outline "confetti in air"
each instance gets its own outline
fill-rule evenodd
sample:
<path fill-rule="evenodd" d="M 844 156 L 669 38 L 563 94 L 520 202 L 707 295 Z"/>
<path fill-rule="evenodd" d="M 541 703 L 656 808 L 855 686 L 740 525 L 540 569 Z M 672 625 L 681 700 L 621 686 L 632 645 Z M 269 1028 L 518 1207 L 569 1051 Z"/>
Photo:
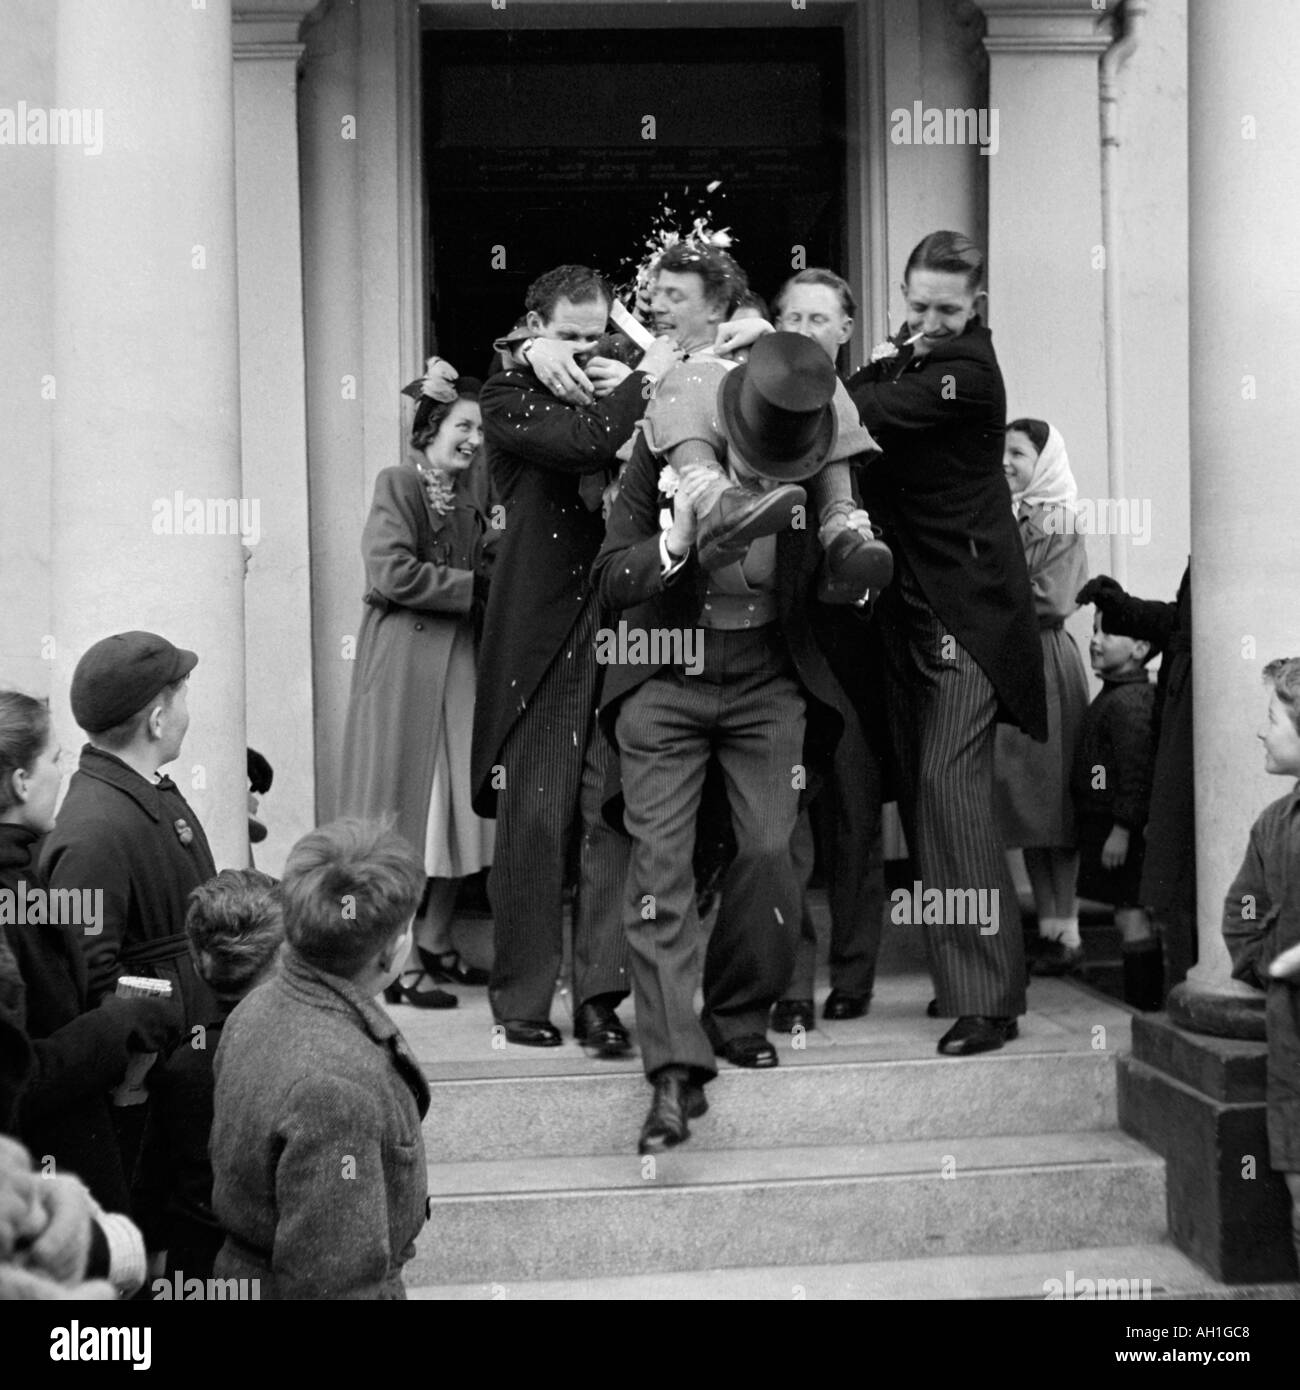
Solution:
<path fill-rule="evenodd" d="M 714 229 L 712 225 L 714 216 L 706 198 L 721 187 L 722 180 L 713 180 L 706 186 L 705 195 L 696 197 L 694 205 L 688 213 L 680 214 L 671 204 L 667 193 L 663 194 L 659 207 L 652 218 L 650 231 L 641 244 L 642 254 L 637 262 L 626 261 L 620 269 L 616 293 L 629 309 L 643 319 L 648 318 L 654 264 L 667 249 L 680 243 L 699 249 L 707 247 L 729 248 L 734 240 L 729 227 Z M 689 189 L 683 188 L 683 195 L 689 195 Z"/>

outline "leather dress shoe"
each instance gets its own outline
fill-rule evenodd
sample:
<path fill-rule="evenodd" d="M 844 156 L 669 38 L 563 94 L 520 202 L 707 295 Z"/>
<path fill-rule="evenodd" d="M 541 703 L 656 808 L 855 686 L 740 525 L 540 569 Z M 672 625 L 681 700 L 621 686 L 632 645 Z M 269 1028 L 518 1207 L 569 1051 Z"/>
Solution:
<path fill-rule="evenodd" d="M 507 1041 L 520 1045 L 539 1047 L 553 1047 L 562 1045 L 562 1038 L 559 1032 L 549 1021 L 527 1020 L 506 1020 L 501 1023 Z"/>
<path fill-rule="evenodd" d="M 642 1154 L 659 1152 L 677 1145 L 689 1138 L 688 1120 L 707 1113 L 708 1105 L 702 1086 L 692 1084 L 684 1075 L 671 1071 L 659 1074 L 655 1079 L 653 1099 L 639 1138 L 638 1152 Z"/>
<path fill-rule="evenodd" d="M 778 1062 L 776 1050 L 766 1037 L 760 1034 L 751 1034 L 714 1042 L 714 1053 L 723 1057 L 735 1066 L 747 1068 L 767 1068 L 776 1066 Z"/>
<path fill-rule="evenodd" d="M 926 1010 L 927 1017 L 936 1019 L 940 1017 L 939 1007 L 937 999 L 932 999 L 928 1004 Z"/>
<path fill-rule="evenodd" d="M 601 1057 L 619 1057 L 631 1051 L 631 1041 L 626 1029 L 611 1006 L 601 1001 L 587 1001 L 579 1007 L 574 1020 L 574 1037 L 589 1052 Z"/>
<path fill-rule="evenodd" d="M 785 530 L 793 524 L 797 508 L 807 503 L 804 488 L 791 484 L 783 484 L 763 493 L 733 486 L 722 492 L 713 506 L 700 521 L 697 536 L 697 556 L 701 568 L 707 571 L 723 567 L 743 557 L 743 552 L 753 540 Z"/>
<path fill-rule="evenodd" d="M 1005 1042 L 1015 1039 L 1018 1035 L 1018 1025 L 1015 1018 L 1007 1018 L 976 1016 L 962 1016 L 937 1044 L 939 1053 L 950 1056 L 965 1056 L 1001 1048 Z"/>
<path fill-rule="evenodd" d="M 833 988 L 823 1005 L 823 1018 L 829 1020 L 847 1020 L 859 1018 L 867 1013 L 872 995 L 855 995 Z"/>
<path fill-rule="evenodd" d="M 483 969 L 465 964 L 456 950 L 438 954 L 419 946 L 418 953 L 426 972 L 433 980 L 443 983 L 452 983 L 467 986 L 486 986 L 490 979 L 490 973 Z"/>
<path fill-rule="evenodd" d="M 799 1027 L 806 1032 L 815 1029 L 815 1007 L 812 999 L 780 999 L 773 1007 L 770 1023 L 771 1029 L 776 1032 L 792 1033 Z"/>
<path fill-rule="evenodd" d="M 891 550 L 885 542 L 868 537 L 852 527 L 846 527 L 834 535 L 826 549 L 825 562 L 827 577 L 835 586 L 854 590 L 859 596 L 868 589 L 879 590 L 888 585 L 893 577 L 893 559 Z"/>

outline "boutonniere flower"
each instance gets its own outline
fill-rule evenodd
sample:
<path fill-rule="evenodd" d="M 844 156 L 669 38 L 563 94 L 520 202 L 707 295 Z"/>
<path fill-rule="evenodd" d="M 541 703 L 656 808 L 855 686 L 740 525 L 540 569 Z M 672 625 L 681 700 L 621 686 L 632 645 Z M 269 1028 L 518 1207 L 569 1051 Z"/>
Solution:
<path fill-rule="evenodd" d="M 658 480 L 658 489 L 661 494 L 670 499 L 675 496 L 680 484 L 680 478 L 675 469 L 670 465 L 665 465 L 661 470 Z"/>
<path fill-rule="evenodd" d="M 890 339 L 888 339 L 872 348 L 869 360 L 871 364 L 889 360 L 897 356 L 899 349 L 897 344 Z"/>
<path fill-rule="evenodd" d="M 192 843 L 194 837 L 192 829 L 188 825 L 184 818 L 178 818 L 174 823 L 175 830 L 182 845 L 187 846 Z"/>

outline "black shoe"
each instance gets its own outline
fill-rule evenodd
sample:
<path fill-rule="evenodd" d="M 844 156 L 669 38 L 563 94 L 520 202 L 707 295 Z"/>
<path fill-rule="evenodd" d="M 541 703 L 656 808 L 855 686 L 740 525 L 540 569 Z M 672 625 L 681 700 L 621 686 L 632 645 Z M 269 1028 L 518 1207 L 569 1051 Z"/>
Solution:
<path fill-rule="evenodd" d="M 626 1029 L 611 1006 L 598 1000 L 589 1000 L 579 1007 L 574 1020 L 574 1037 L 588 1052 L 600 1057 L 620 1057 L 631 1051 L 631 1041 Z"/>
<path fill-rule="evenodd" d="M 507 1041 L 515 1044 L 536 1047 L 553 1047 L 562 1045 L 562 1038 L 559 1032 L 549 1021 L 525 1020 L 507 1020 L 500 1023 Z"/>
<path fill-rule="evenodd" d="M 859 1018 L 867 1013 L 872 995 L 854 995 L 833 988 L 823 1005 L 823 1018 L 827 1020 L 847 1020 Z"/>
<path fill-rule="evenodd" d="M 893 557 L 889 546 L 882 541 L 868 538 L 852 527 L 845 527 L 832 538 L 825 552 L 826 577 L 834 587 L 855 590 L 860 595 L 869 589 L 880 590 L 889 584 L 893 576 Z"/>
<path fill-rule="evenodd" d="M 713 1051 L 737 1067 L 752 1068 L 767 1068 L 779 1065 L 776 1050 L 766 1037 L 760 1034 L 752 1034 L 715 1042 Z"/>
<path fill-rule="evenodd" d="M 950 1056 L 965 1056 L 1001 1048 L 1005 1043 L 1018 1037 L 1018 1025 L 1016 1019 L 978 1016 L 962 1016 L 937 1044 L 939 1053 Z"/>
<path fill-rule="evenodd" d="M 440 954 L 428 951 L 424 948 L 417 948 L 426 972 L 434 981 L 471 986 L 487 986 L 491 973 L 478 967 L 466 965 L 456 950 Z"/>
<path fill-rule="evenodd" d="M 786 1033 L 794 1033 L 797 1028 L 806 1032 L 815 1029 L 815 1007 L 812 999 L 780 999 L 773 1007 L 770 1023 L 772 1031 Z"/>
<path fill-rule="evenodd" d="M 928 1004 L 926 1010 L 927 1017 L 936 1019 L 940 1017 L 939 1007 L 937 999 L 932 999 Z"/>
<path fill-rule="evenodd" d="M 807 503 L 804 488 L 791 484 L 782 484 L 764 493 L 733 486 L 724 491 L 699 523 L 696 545 L 699 564 L 706 571 L 722 567 L 743 557 L 743 552 L 753 540 L 785 530 L 793 524 L 798 508 Z"/>
<path fill-rule="evenodd" d="M 1037 977 L 1055 977 L 1071 973 L 1084 963 L 1085 953 L 1082 945 L 1068 946 L 1062 941 L 1043 941 L 1039 951 L 1030 962 L 1029 975 Z"/>
<path fill-rule="evenodd" d="M 701 1086 L 693 1084 L 676 1070 L 659 1073 L 654 1082 L 654 1097 L 638 1141 L 638 1152 L 642 1154 L 659 1152 L 677 1145 L 689 1138 L 688 1119 L 697 1118 L 707 1112 L 708 1104 Z"/>
<path fill-rule="evenodd" d="M 457 997 L 436 987 L 420 990 L 417 986 L 429 977 L 427 972 L 407 971 L 383 991 L 386 1002 L 393 1004 L 405 1003 L 420 1008 L 450 1009 L 459 1006 Z M 402 983 L 403 979 L 408 977 L 412 978 L 409 985 Z"/>

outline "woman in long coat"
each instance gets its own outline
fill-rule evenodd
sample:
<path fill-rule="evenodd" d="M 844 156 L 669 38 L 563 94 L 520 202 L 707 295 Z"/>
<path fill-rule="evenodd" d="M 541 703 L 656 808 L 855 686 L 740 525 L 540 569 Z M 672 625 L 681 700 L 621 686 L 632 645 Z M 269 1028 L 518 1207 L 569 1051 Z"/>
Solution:
<path fill-rule="evenodd" d="M 380 472 L 362 544 L 368 583 L 345 732 L 339 813 L 370 818 L 393 816 L 396 830 L 423 854 L 429 882 L 408 967 L 386 997 L 426 1007 L 453 1007 L 456 997 L 440 989 L 420 989 L 420 977 L 483 985 L 488 974 L 462 963 L 452 945 L 450 930 L 457 880 L 490 864 L 494 826 L 471 811 L 469 761 L 475 691 L 475 617 L 486 593 L 485 520 L 470 476 L 483 443 L 476 381 L 461 378 L 453 401 L 422 401 L 412 439 L 415 461 Z"/>
<path fill-rule="evenodd" d="M 1021 418 L 1008 424 L 1004 463 L 1026 560 L 1041 641 L 1047 702 L 1048 740 L 1038 743 L 1008 724 L 997 725 L 995 749 L 995 810 L 1005 846 L 1022 850 L 1035 901 L 1041 950 L 1029 968 L 1032 975 L 1065 974 L 1083 961 L 1075 891 L 1078 869 L 1070 780 L 1077 746 L 1089 700 L 1088 677 L 1076 642 L 1063 623 L 1076 609 L 1075 595 L 1088 578 L 1084 538 L 1075 524 L 1077 489 L 1060 432 L 1043 420 Z"/>

